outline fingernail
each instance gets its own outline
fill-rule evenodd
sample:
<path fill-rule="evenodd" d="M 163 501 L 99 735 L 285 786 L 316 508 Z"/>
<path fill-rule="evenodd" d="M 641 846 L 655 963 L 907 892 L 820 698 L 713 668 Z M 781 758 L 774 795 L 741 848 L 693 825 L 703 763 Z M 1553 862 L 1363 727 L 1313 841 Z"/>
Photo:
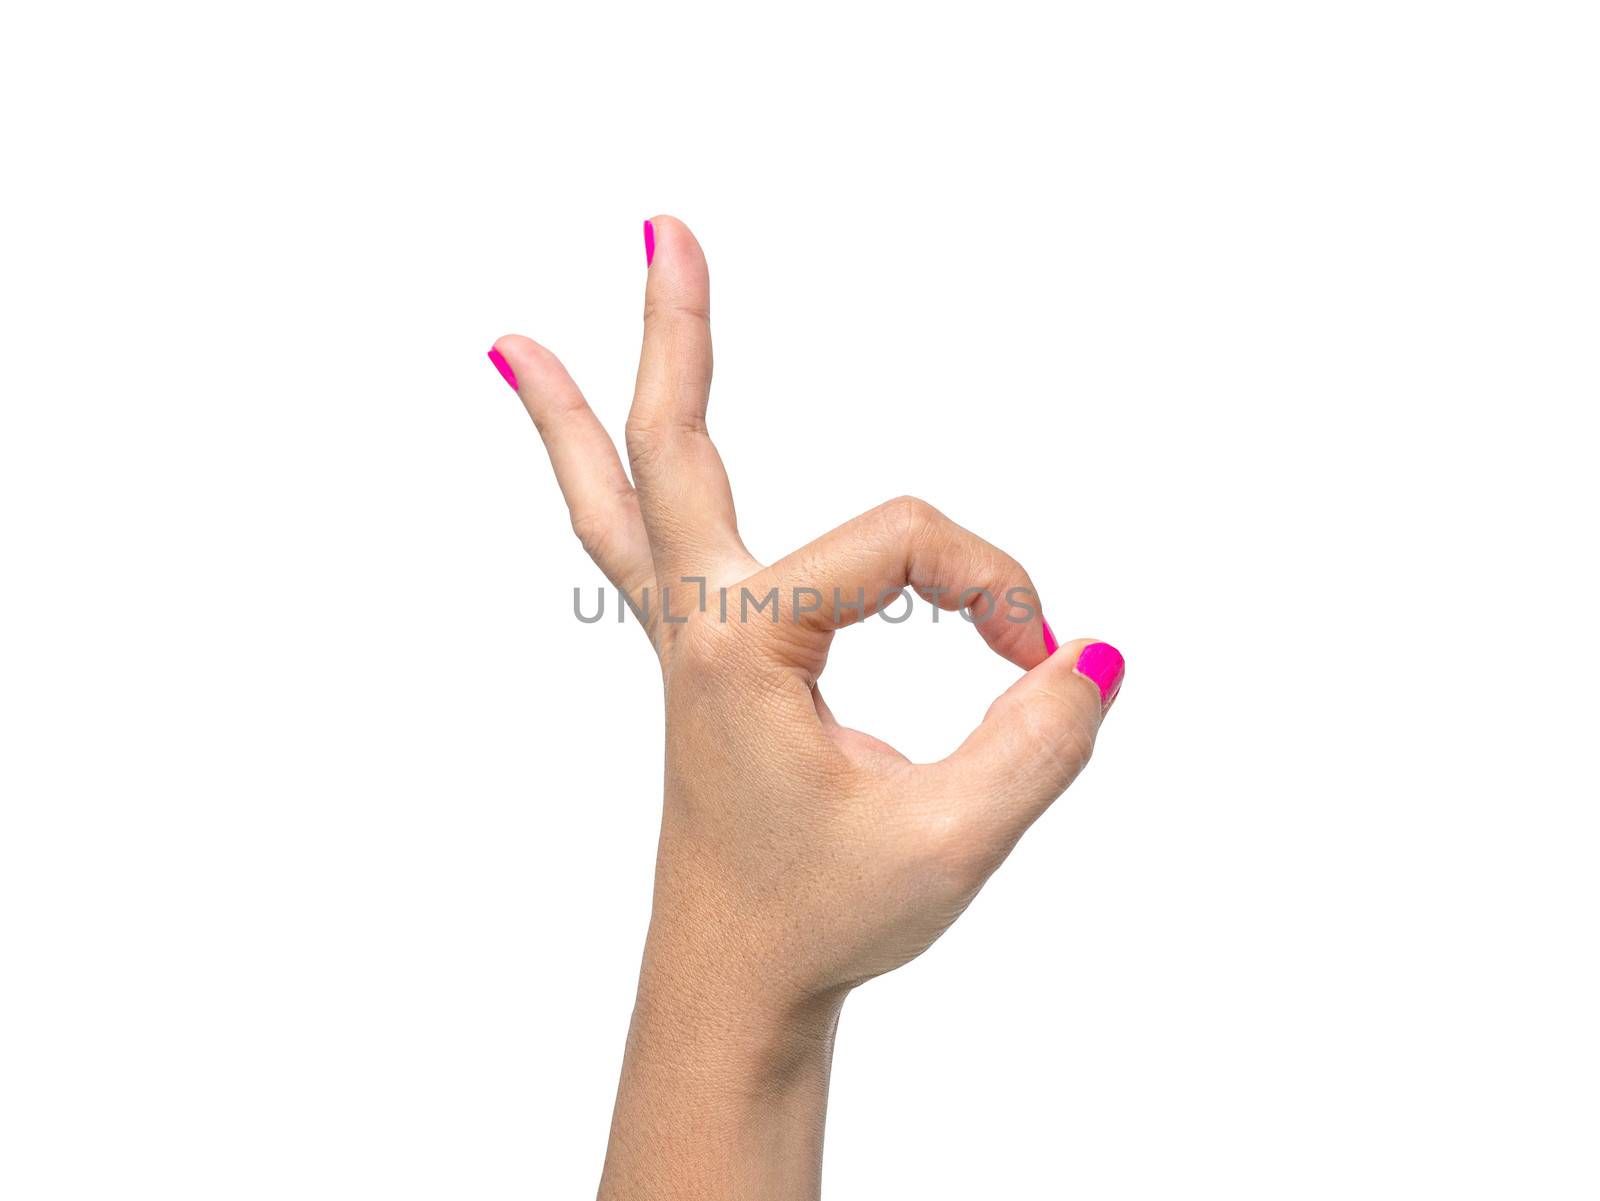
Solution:
<path fill-rule="evenodd" d="M 1059 644 L 1048 623 L 1041 615 L 1041 620 L 1044 644 L 1047 657 L 1052 655 L 1057 651 Z"/>
<path fill-rule="evenodd" d="M 1080 652 L 1075 671 L 1096 684 L 1102 697 L 1103 708 L 1108 708 L 1119 692 L 1125 672 L 1125 662 L 1123 656 L 1115 647 L 1103 642 L 1094 642 L 1084 647 Z"/>
<path fill-rule="evenodd" d="M 517 388 L 516 376 L 508 363 L 498 350 L 491 348 L 488 352 L 488 357 L 509 386 L 514 390 Z"/>
<path fill-rule="evenodd" d="M 643 224 L 643 233 L 648 267 L 652 265 L 655 248 L 655 233 L 652 221 L 646 220 Z"/>

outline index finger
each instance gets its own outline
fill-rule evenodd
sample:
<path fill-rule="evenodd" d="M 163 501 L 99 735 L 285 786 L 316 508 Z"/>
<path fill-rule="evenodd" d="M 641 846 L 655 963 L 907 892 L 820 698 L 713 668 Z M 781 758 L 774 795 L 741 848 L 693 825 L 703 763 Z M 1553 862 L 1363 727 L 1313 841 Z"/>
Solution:
<path fill-rule="evenodd" d="M 863 514 L 768 568 L 744 586 L 759 593 L 776 586 L 781 614 L 796 626 L 824 637 L 893 604 L 907 585 L 942 610 L 966 610 L 984 639 L 995 651 L 1026 671 L 1048 657 L 1047 630 L 1030 576 L 1014 558 L 956 523 L 925 501 L 903 496 Z"/>

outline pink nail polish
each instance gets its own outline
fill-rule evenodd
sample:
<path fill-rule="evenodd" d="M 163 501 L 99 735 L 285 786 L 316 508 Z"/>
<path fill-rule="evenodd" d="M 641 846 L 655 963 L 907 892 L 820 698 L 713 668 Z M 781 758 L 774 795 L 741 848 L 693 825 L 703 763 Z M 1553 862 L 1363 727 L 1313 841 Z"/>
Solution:
<path fill-rule="evenodd" d="M 655 233 L 652 221 L 646 220 L 643 225 L 643 231 L 648 268 L 652 264 L 655 251 Z"/>
<path fill-rule="evenodd" d="M 509 386 L 515 390 L 517 386 L 516 376 L 508 363 L 497 349 L 491 348 L 488 352 L 488 357 Z"/>
<path fill-rule="evenodd" d="M 1053 655 L 1059 647 L 1058 642 L 1051 629 L 1048 622 L 1041 616 L 1041 621 L 1044 645 L 1047 657 Z"/>
<path fill-rule="evenodd" d="M 1095 683 L 1099 689 L 1104 707 L 1109 707 L 1118 694 L 1124 677 L 1125 663 L 1123 656 L 1117 649 L 1109 644 L 1098 642 L 1085 646 L 1080 653 L 1075 670 L 1081 675 Z"/>

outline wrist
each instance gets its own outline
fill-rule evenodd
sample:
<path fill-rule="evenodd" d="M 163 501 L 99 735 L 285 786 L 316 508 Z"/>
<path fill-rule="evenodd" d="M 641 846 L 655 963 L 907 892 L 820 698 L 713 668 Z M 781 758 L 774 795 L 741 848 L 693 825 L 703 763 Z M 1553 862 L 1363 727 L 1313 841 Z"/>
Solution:
<path fill-rule="evenodd" d="M 782 980 L 763 978 L 735 954 L 719 957 L 685 954 L 652 934 L 644 955 L 629 1042 L 646 1041 L 653 1054 L 684 1059 L 686 1072 L 706 1085 L 747 1090 L 760 1095 L 802 1084 L 819 1073 L 824 1081 L 831 1062 L 833 1040 L 847 990 L 807 996 L 789 989 Z"/>
<path fill-rule="evenodd" d="M 814 1198 L 820 1175 L 823 1131 L 834 1036 L 844 994 L 796 1000 L 779 988 L 761 986 L 735 964 L 717 964 L 702 957 L 674 953 L 654 928 L 646 952 L 627 1046 L 600 1195 L 602 1201 L 641 1198 Z"/>

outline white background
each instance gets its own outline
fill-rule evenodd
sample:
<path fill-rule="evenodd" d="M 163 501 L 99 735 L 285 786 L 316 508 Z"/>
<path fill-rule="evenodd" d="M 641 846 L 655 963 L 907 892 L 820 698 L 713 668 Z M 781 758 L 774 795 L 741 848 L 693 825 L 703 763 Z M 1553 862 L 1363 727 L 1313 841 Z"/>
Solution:
<path fill-rule="evenodd" d="M 575 623 L 570 590 L 601 582 L 576 546 L 533 429 L 483 355 L 497 334 L 523 331 L 557 350 L 614 432 L 631 396 L 644 274 L 640 221 L 670 211 L 696 228 L 712 265 L 718 372 L 711 415 L 753 551 L 770 559 L 891 495 L 920 494 L 1029 565 L 1058 634 L 1114 640 L 1130 671 L 1091 768 L 930 954 L 849 1001 L 837 1048 L 824 1195 L 837 1198 L 1592 1198 L 1600 1191 L 1595 770 L 1596 36 L 1589 5 L 1536 3 L 616 6 L 520 4 L 33 5 L 9 14 L 0 47 L 3 118 L 3 815 L 0 819 L 0 1192 L 9 1198 L 561 1198 L 593 1193 L 645 926 L 659 789 L 659 678 L 637 628 Z M 951 747 L 1013 675 L 967 628 L 917 619 L 843 634 L 826 682 L 838 715 L 928 759 Z"/>

